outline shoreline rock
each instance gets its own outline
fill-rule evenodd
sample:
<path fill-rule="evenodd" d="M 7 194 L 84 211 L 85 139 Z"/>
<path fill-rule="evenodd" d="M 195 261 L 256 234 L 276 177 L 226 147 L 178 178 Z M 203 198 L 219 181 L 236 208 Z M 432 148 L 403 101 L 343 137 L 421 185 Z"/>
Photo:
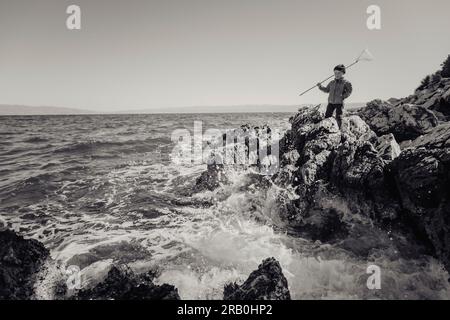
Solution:
<path fill-rule="evenodd" d="M 125 266 L 120 267 L 116 266 L 112 266 L 105 279 L 94 287 L 90 289 L 83 289 L 77 292 L 71 299 L 78 300 L 181 300 L 177 290 L 174 286 L 166 284 L 156 285 L 153 282 L 154 275 L 151 273 L 140 274 L 138 275 L 133 273 L 130 269 Z"/>
<path fill-rule="evenodd" d="M 274 259 L 276 258 L 266 258 L 258 267 L 258 269 L 252 272 L 244 283 L 240 285 L 233 283 L 225 285 L 224 290 L 224 300 L 289 300 L 291 299 L 287 280 L 283 274 L 279 262 Z"/>
<path fill-rule="evenodd" d="M 35 299 L 35 286 L 39 272 L 43 270 L 44 263 L 50 259 L 50 253 L 39 241 L 32 239 L 26 239 L 10 230 L 1 230 L 0 235 L 0 300 L 26 300 Z M 92 300 L 108 300 L 112 299 L 123 300 L 180 300 L 178 291 L 174 286 L 166 284 L 158 285 L 153 284 L 154 275 L 150 273 L 142 274 L 135 274 L 125 266 L 117 266 L 113 265 L 104 280 L 91 289 L 81 289 L 71 297 L 66 297 L 67 287 L 64 281 L 56 283 L 55 292 L 55 299 Z"/>
<path fill-rule="evenodd" d="M 12 231 L 8 230 L 0 231 L 0 300 L 19 300 L 32 299 L 34 292 L 33 286 L 36 275 L 43 264 L 49 257 L 49 252 L 39 241 L 32 239 L 26 239 Z"/>
<path fill-rule="evenodd" d="M 10 230 L 2 230 L 0 234 L 0 300 L 29 300 L 35 298 L 34 288 L 40 269 L 44 267 L 44 263 L 50 259 L 49 252 L 39 241 L 32 239 L 26 239 Z M 180 300 L 177 288 L 169 284 L 155 285 L 153 281 L 155 277 L 154 273 L 135 274 L 132 270 L 125 265 L 112 265 L 104 280 L 98 283 L 94 287 L 77 290 L 70 297 L 66 296 L 67 286 L 62 280 L 55 284 L 55 299 L 84 300 Z M 256 300 L 267 299 L 284 300 L 291 299 L 286 278 L 284 277 L 280 264 L 273 258 L 268 258 L 252 273 L 243 285 L 231 284 L 224 287 L 225 299 L 252 299 Z"/>

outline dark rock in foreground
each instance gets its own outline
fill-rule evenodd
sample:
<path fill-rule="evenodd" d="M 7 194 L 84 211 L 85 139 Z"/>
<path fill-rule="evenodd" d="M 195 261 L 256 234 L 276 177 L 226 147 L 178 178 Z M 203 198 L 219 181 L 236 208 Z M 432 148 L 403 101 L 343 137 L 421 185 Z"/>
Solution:
<path fill-rule="evenodd" d="M 49 252 L 42 244 L 35 240 L 31 239 L 26 239 L 9 230 L 0 231 L 0 300 L 21 300 L 33 298 L 33 287 L 35 274 L 37 273 L 44 262 L 49 256 Z"/>
<path fill-rule="evenodd" d="M 177 290 L 174 286 L 166 284 L 159 286 L 153 283 L 153 276 L 150 274 L 136 275 L 132 271 L 125 267 L 120 267 L 113 266 L 104 281 L 100 283 L 91 289 L 81 290 L 72 298 L 78 300 L 179 300 L 180 298 Z"/>
<path fill-rule="evenodd" d="M 291 299 L 287 281 L 283 274 L 279 262 L 272 258 L 268 258 L 259 265 L 257 270 L 252 272 L 247 280 L 242 285 L 238 285 L 235 283 L 227 284 L 224 289 L 224 300 L 289 300 Z"/>

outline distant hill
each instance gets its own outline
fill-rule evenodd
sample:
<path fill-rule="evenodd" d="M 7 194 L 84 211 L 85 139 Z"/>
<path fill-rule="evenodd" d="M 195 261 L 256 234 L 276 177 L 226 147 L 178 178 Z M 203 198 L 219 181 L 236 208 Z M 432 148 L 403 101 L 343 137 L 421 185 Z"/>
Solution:
<path fill-rule="evenodd" d="M 293 113 L 297 111 L 299 107 L 313 104 L 304 104 L 300 105 L 246 105 L 224 106 L 195 106 L 173 107 L 162 108 L 140 109 L 132 109 L 108 112 L 102 111 L 95 111 L 83 109 L 58 107 L 34 106 L 8 105 L 0 105 L 0 115 L 68 115 L 91 114 L 143 114 L 166 113 L 249 113 L 272 112 L 288 112 Z M 351 109 L 363 106 L 366 104 L 364 103 L 350 103 L 346 104 L 346 109 Z"/>
<path fill-rule="evenodd" d="M 125 110 L 117 112 L 123 114 L 141 114 L 164 113 L 247 113 L 270 112 L 296 112 L 300 106 L 311 105 L 314 104 L 303 104 L 301 105 L 246 105 L 224 106 L 191 106 L 177 107 L 163 108 L 141 109 L 135 109 Z M 349 109 L 365 106 L 365 103 L 350 103 L 345 105 Z"/>
<path fill-rule="evenodd" d="M 55 107 L 50 107 L 42 106 L 36 107 L 16 105 L 0 105 L 0 115 L 63 115 L 90 114 L 95 113 L 89 110 L 77 109 L 73 108 Z"/>
<path fill-rule="evenodd" d="M 189 106 L 175 107 L 143 109 L 137 109 L 123 110 L 116 113 L 141 114 L 164 113 L 243 113 L 272 112 L 294 112 L 298 109 L 299 105 L 245 105 L 223 106 L 215 105 L 217 106 Z"/>

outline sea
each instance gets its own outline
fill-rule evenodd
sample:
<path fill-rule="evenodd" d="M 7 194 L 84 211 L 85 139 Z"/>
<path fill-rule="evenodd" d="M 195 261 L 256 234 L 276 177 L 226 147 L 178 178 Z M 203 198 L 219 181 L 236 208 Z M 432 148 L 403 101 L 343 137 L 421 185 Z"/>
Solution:
<path fill-rule="evenodd" d="M 74 266 L 78 267 L 82 287 L 93 286 L 104 278 L 111 265 L 125 265 L 138 273 L 152 271 L 156 275 L 155 284 L 170 283 L 177 288 L 182 299 L 222 299 L 224 285 L 230 282 L 242 282 L 265 258 L 274 257 L 281 263 L 293 299 L 450 299 L 449 275 L 437 260 L 429 256 L 408 259 L 395 256 L 386 230 L 374 229 L 387 244 L 367 257 L 359 257 L 334 244 L 312 241 L 286 231 L 285 222 L 280 218 L 281 202 L 295 196 L 293 188 L 284 185 L 262 184 L 250 170 L 228 168 L 227 173 L 228 182 L 211 191 L 192 192 L 197 179 L 206 168 L 204 163 L 177 163 L 171 155 L 177 142 L 172 139 L 174 130 L 185 129 L 193 133 L 195 121 L 201 121 L 203 129 L 233 129 L 245 124 L 277 128 L 283 132 L 289 128 L 290 113 L 231 113 L 227 114 L 148 114 L 36 116 L 0 116 L 0 225 L 14 230 L 28 238 L 39 240 L 50 250 L 53 261 L 37 289 L 39 299 L 53 299 L 53 286 L 65 276 L 62 269 Z M 368 265 L 380 266 L 382 283 L 381 289 L 368 289 Z"/>

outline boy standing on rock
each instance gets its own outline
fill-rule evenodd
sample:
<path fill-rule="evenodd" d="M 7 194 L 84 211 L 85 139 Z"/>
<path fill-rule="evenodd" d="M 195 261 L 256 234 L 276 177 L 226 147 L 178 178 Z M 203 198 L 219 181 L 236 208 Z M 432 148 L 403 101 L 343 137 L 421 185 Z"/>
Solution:
<path fill-rule="evenodd" d="M 328 118 L 333 115 L 334 110 L 336 110 L 336 120 L 340 129 L 342 122 L 342 117 L 344 105 L 344 100 L 350 96 L 352 92 L 352 86 L 350 82 L 344 79 L 344 75 L 346 71 L 344 65 L 340 64 L 334 68 L 335 79 L 328 83 L 326 87 L 322 86 L 321 83 L 316 84 L 320 90 L 324 92 L 329 93 L 327 109 L 326 110 L 325 117 Z"/>

